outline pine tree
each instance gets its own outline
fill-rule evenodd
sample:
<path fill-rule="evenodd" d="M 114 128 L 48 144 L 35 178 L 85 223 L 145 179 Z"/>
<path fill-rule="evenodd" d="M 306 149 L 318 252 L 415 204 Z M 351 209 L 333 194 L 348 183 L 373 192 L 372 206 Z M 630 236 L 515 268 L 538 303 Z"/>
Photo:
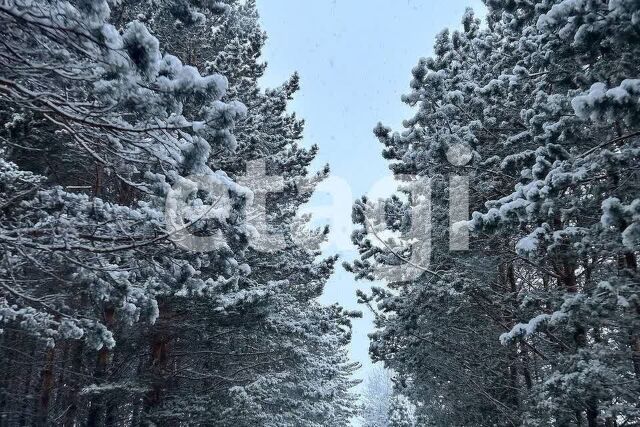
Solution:
<path fill-rule="evenodd" d="M 118 316 L 127 323 L 156 317 L 155 296 L 171 285 L 180 288 L 171 271 L 162 267 L 162 252 L 169 245 L 161 214 L 166 186 L 197 170 L 226 185 L 241 196 L 245 190 L 213 173 L 204 163 L 210 149 L 204 138 L 209 138 L 224 146 L 233 142 L 221 137 L 246 110 L 238 103 L 225 104 L 219 101 L 225 90 L 225 80 L 216 75 L 201 77 L 194 68 L 183 65 L 175 56 L 160 56 L 157 40 L 139 23 L 132 22 L 120 36 L 105 20 L 108 15 L 107 3 L 83 4 L 77 9 L 55 2 L 42 8 L 29 2 L 12 2 L 2 8 L 3 27 L 8 31 L 2 87 L 3 115 L 12 117 L 3 131 L 5 158 L 17 157 L 16 162 L 3 159 L 5 197 L 2 239 L 6 249 L 3 259 L 6 276 L 13 278 L 4 286 L 12 303 L 5 307 L 4 319 L 22 319 L 31 332 L 48 337 L 85 337 L 97 348 L 113 344 L 108 331 L 94 321 L 63 307 L 64 301 L 39 300 L 37 287 L 22 285 L 24 277 L 37 271 L 63 289 L 68 285 L 73 294 L 75 283 L 87 287 L 89 297 L 102 306 L 111 305 Z M 48 171 L 20 156 L 20 149 L 37 153 L 45 138 L 52 138 L 67 150 L 74 150 L 92 158 L 102 171 L 135 194 L 129 205 L 117 204 L 115 191 L 106 191 L 104 200 L 75 193 L 69 175 L 40 177 L 38 173 Z M 179 103 L 193 100 L 200 97 L 202 121 L 180 115 Z M 132 274 L 130 260 L 122 261 L 126 254 L 140 253 L 135 258 L 141 263 Z M 38 172 L 21 172 L 21 164 Z M 38 48 L 40 44 L 47 46 L 56 55 Z M 153 276 L 148 269 L 155 267 L 158 271 Z M 56 18 L 38 18 L 42 13 Z M 61 166 L 52 161 L 47 168 Z M 73 151 L 65 154 L 73 159 Z"/>
<path fill-rule="evenodd" d="M 401 395 L 397 395 L 393 397 L 389 410 L 389 427 L 411 427 L 415 426 L 414 409 L 410 401 L 405 397 Z"/>
<path fill-rule="evenodd" d="M 9 43 L 2 52 L 3 79 L 0 88 L 0 113 L 7 123 L 2 132 L 3 246 L 8 249 L 1 259 L 6 293 L 1 293 L 0 318 L 12 332 L 17 325 L 45 342 L 3 334 L 3 359 L 31 352 L 31 373 L 5 372 L 0 412 L 15 414 L 17 424 L 57 422 L 94 426 L 168 424 L 215 425 L 347 425 L 355 410 L 351 376 L 356 366 L 346 358 L 353 314 L 337 306 L 324 307 L 316 301 L 333 269 L 335 256 L 316 262 L 328 230 L 308 230 L 308 219 L 295 216 L 329 168 L 312 175 L 307 170 L 318 149 L 300 147 L 303 123 L 285 110 L 298 85 L 297 74 L 279 88 L 263 91 L 257 84 L 266 66 L 258 61 L 264 40 L 254 2 L 215 2 L 157 1 L 150 5 L 126 1 L 110 6 L 102 2 L 52 2 L 44 6 L 16 0 L 0 10 Z M 194 189 L 197 176 L 214 189 L 188 194 L 185 229 L 172 229 L 165 209 L 178 188 Z M 199 236 L 217 236 L 214 250 L 194 252 L 183 247 L 187 232 Z M 264 167 L 268 175 L 282 176 L 282 188 L 267 187 L 250 175 Z M 265 251 L 265 243 L 279 234 L 283 236 L 277 251 Z M 20 393 L 9 393 L 9 384 L 34 398 L 22 404 Z M 220 210 L 216 204 L 221 192 L 229 201 Z M 250 200 L 266 198 L 266 208 Z M 255 216 L 267 219 L 253 224 Z"/>
<path fill-rule="evenodd" d="M 248 110 L 247 118 L 239 122 L 234 133 L 237 145 L 233 151 L 220 151 L 209 159 L 210 168 L 223 170 L 238 182 L 247 183 L 255 192 L 260 183 L 251 180 L 251 168 L 263 168 L 268 175 L 283 176 L 283 187 L 267 194 L 268 187 L 258 197 L 267 197 L 267 210 L 248 205 L 247 217 L 266 216 L 269 224 L 285 236 L 278 251 L 264 252 L 263 245 L 273 239 L 269 230 L 259 230 L 265 239 L 250 245 L 240 262 L 248 273 L 234 285 L 248 296 L 222 305 L 225 309 L 212 319 L 211 308 L 221 304 L 213 301 L 184 309 L 196 313 L 197 318 L 207 319 L 206 329 L 214 332 L 211 338 L 199 333 L 197 339 L 201 346 L 193 353 L 199 361 L 195 362 L 203 376 L 217 381 L 219 390 L 206 396 L 196 387 L 175 386 L 175 400 L 171 400 L 165 413 L 178 417 L 204 411 L 203 416 L 210 417 L 213 410 L 221 424 L 253 423 L 268 425 L 311 423 L 340 425 L 347 423 L 353 412 L 353 402 L 348 390 L 353 384 L 349 377 L 356 365 L 347 362 L 345 350 L 350 334 L 349 313 L 337 308 L 324 308 L 314 301 L 321 294 L 324 284 L 333 270 L 334 256 L 318 262 L 319 246 L 328 230 L 290 234 L 305 224 L 295 217 L 299 207 L 309 199 L 315 185 L 328 174 L 328 167 L 315 175 L 309 175 L 308 168 L 318 148 L 305 149 L 298 146 L 304 124 L 286 111 L 287 102 L 298 88 L 297 74 L 279 88 L 263 91 L 257 84 L 266 67 L 258 59 L 266 37 L 259 27 L 255 2 L 231 2 L 226 2 L 223 15 L 205 11 L 195 3 L 159 2 L 159 7 L 143 16 L 158 35 L 171 41 L 174 28 L 190 34 L 188 45 L 175 45 L 175 49 L 211 73 L 223 73 L 230 81 L 225 100 L 242 100 Z M 244 359 L 225 361 L 218 356 L 200 366 L 209 348 L 228 347 Z M 136 5 L 124 2 L 121 9 L 130 15 L 139 13 Z M 233 381 L 235 373 L 246 364 L 251 373 Z M 251 356 L 257 352 L 267 360 L 255 366 Z M 225 340 L 220 344 L 215 332 L 225 330 Z M 318 330 L 308 319 L 314 319 L 324 326 Z M 191 352 L 188 338 L 182 353 Z M 175 332 L 176 336 L 186 337 L 184 332 Z M 282 407 L 291 408 L 288 413 L 282 413 Z M 196 16 L 200 18 L 191 20 L 182 16 Z M 194 320 L 187 319 L 189 327 Z"/>
<path fill-rule="evenodd" d="M 433 203 L 431 263 L 418 280 L 392 281 L 389 290 L 375 289 L 373 295 L 360 295 L 363 303 L 380 307 L 370 353 L 403 376 L 408 396 L 417 404 L 420 423 L 435 425 L 612 425 L 637 421 L 637 304 L 638 292 L 636 222 L 635 207 L 638 199 L 636 87 L 638 6 L 635 2 L 503 1 L 488 1 L 487 27 L 482 29 L 469 11 L 464 17 L 462 30 L 441 32 L 436 41 L 432 58 L 423 59 L 413 71 L 412 92 L 403 99 L 418 111 L 400 134 L 380 125 L 375 129 L 396 174 L 413 174 L 429 179 Z M 374 278 L 386 264 L 401 264 L 411 256 L 411 245 L 380 245 L 378 228 L 367 217 L 380 203 L 364 200 L 354 207 L 354 220 L 363 226 L 354 236 L 363 256 L 350 267 L 360 278 Z M 474 232 L 469 252 L 461 254 L 447 251 L 453 225 L 448 219 L 448 176 L 468 175 L 470 210 L 477 211 L 468 225 Z M 381 202 L 387 227 L 398 232 L 409 229 L 412 200 L 397 198 Z M 447 155 L 458 145 L 472 153 L 467 164 L 455 165 Z"/>
<path fill-rule="evenodd" d="M 363 400 L 362 415 L 363 425 L 367 427 L 386 427 L 388 423 L 390 405 L 393 397 L 393 386 L 391 373 L 379 366 L 375 366 L 368 374 L 363 383 L 364 389 L 362 393 Z"/>
<path fill-rule="evenodd" d="M 230 132 L 236 119 L 247 111 L 239 102 L 222 103 L 227 84 L 220 75 L 201 76 L 195 68 L 183 65 L 175 56 L 160 53 L 158 42 L 139 21 L 129 22 L 120 34 L 108 21 L 109 8 L 106 2 L 51 2 L 44 4 L 11 0 L 0 8 L 4 40 L 2 51 L 1 113 L 7 125 L 2 129 L 2 270 L 3 290 L 0 305 L 0 318 L 14 333 L 13 340 L 3 347 L 3 359 L 16 358 L 23 348 L 31 353 L 34 370 L 16 383 L 32 400 L 2 401 L 16 419 L 8 422 L 45 424 L 52 418 L 71 423 L 78 415 L 81 369 L 101 385 L 115 342 L 114 333 L 118 324 L 131 328 L 137 322 L 155 323 L 159 315 L 158 300 L 191 286 L 214 287 L 227 280 L 222 273 L 216 280 L 187 279 L 180 270 L 194 270 L 188 252 L 175 250 L 163 214 L 169 185 L 189 183 L 184 177 L 195 172 L 228 189 L 230 196 L 241 202 L 250 192 L 205 166 L 211 150 L 234 145 Z M 210 218 L 205 222 L 231 241 L 245 241 L 249 235 L 222 217 Z M 86 418 L 91 426 L 97 422 L 96 407 L 103 402 L 92 398 Z M 223 247 L 217 254 L 221 262 L 233 265 L 233 251 Z M 18 339 L 24 333 L 43 339 L 35 342 Z M 92 353 L 89 369 L 83 368 L 84 353 Z M 207 205 L 207 196 L 192 199 L 192 203 Z M 192 113 L 181 110 L 184 102 L 194 106 Z M 236 216 L 242 215 L 242 205 L 236 204 Z M 83 340 L 77 346 L 68 340 Z M 66 365 L 74 368 L 69 377 Z"/>

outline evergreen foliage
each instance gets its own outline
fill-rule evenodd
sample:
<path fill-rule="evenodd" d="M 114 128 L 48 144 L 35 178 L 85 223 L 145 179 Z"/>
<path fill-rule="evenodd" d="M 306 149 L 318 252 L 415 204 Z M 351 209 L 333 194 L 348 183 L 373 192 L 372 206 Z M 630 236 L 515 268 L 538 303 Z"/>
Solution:
<path fill-rule="evenodd" d="M 638 1 L 487 0 L 488 13 L 485 26 L 468 10 L 459 30 L 441 32 L 435 41 L 433 57 L 421 59 L 412 72 L 411 92 L 402 99 L 416 111 L 399 133 L 379 124 L 375 131 L 395 174 L 417 175 L 432 186 L 432 260 L 418 280 L 392 280 L 388 289 L 377 288 L 360 299 L 377 311 L 376 331 L 372 336 L 370 355 L 398 373 L 402 381 L 398 388 L 416 404 L 420 425 L 571 425 L 606 426 L 633 425 L 640 422 L 638 399 L 640 395 L 640 278 L 637 265 L 640 194 L 639 163 L 638 69 L 640 11 Z M 407 231 L 412 211 L 419 202 L 398 198 L 377 202 L 364 199 L 354 206 L 354 221 L 362 226 L 353 236 L 362 256 L 349 267 L 360 278 L 376 278 L 386 264 L 401 264 L 410 257 L 411 247 L 380 246 L 366 218 L 369 210 L 382 202 L 390 230 Z M 472 217 L 467 226 L 473 232 L 469 252 L 449 251 L 448 184 L 453 175 L 469 176 Z M 467 165 L 452 164 L 446 153 L 463 146 L 473 153 Z"/>
<path fill-rule="evenodd" d="M 263 91 L 257 83 L 266 66 L 258 60 L 266 36 L 259 27 L 255 2 L 208 2 L 176 0 L 141 2 L 11 0 L 0 5 L 1 44 L 0 49 L 0 207 L 0 304 L 2 373 L 0 383 L 0 425 L 212 425 L 228 426 L 347 425 L 356 408 L 351 375 L 356 367 L 346 356 L 353 315 L 338 306 L 324 306 L 316 302 L 337 258 L 318 259 L 327 230 L 315 230 L 295 214 L 328 172 L 328 167 L 313 175 L 307 170 L 318 149 L 299 147 L 304 123 L 285 110 L 299 84 L 297 74 L 278 88 Z M 208 184 L 189 194 L 186 203 L 196 214 L 187 214 L 185 229 L 171 229 L 166 209 L 175 188 L 196 189 L 196 177 Z M 175 236 L 187 230 L 197 236 L 216 237 L 208 251 L 189 251 Z M 253 166 L 265 165 L 267 175 L 282 175 L 282 188 L 261 187 L 250 175 Z M 263 246 L 279 232 L 284 243 L 271 252 Z"/>

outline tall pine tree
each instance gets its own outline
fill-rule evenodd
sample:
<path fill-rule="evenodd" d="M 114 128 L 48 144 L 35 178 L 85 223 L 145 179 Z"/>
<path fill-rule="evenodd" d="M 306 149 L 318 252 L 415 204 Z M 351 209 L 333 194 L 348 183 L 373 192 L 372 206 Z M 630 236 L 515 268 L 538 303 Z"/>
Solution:
<path fill-rule="evenodd" d="M 487 1 L 488 14 L 485 28 L 467 11 L 461 30 L 442 32 L 436 40 L 433 57 L 421 60 L 413 71 L 412 90 L 403 100 L 417 110 L 400 134 L 382 126 L 375 129 L 396 174 L 413 174 L 429 179 L 432 197 L 433 251 L 420 279 L 391 282 L 389 290 L 375 289 L 373 295 L 360 295 L 369 306 L 378 301 L 377 331 L 372 335 L 371 354 L 403 376 L 401 387 L 417 405 L 420 422 L 430 425 L 617 425 L 638 423 L 638 305 L 637 240 L 638 170 L 637 62 L 638 4 L 633 1 Z M 354 236 L 363 256 L 350 267 L 361 278 L 374 278 L 386 264 L 403 264 L 411 255 L 411 246 L 379 245 L 378 234 L 366 217 L 375 203 L 364 199 L 354 207 L 354 219 L 363 226 Z M 453 225 L 448 217 L 450 201 L 457 196 L 449 191 L 451 175 L 469 176 L 469 202 L 474 218 L 466 225 L 474 232 L 468 253 L 448 251 Z M 409 228 L 413 200 L 384 200 L 387 226 L 400 232 Z M 451 163 L 451 152 L 462 148 L 472 153 L 466 164 Z"/>

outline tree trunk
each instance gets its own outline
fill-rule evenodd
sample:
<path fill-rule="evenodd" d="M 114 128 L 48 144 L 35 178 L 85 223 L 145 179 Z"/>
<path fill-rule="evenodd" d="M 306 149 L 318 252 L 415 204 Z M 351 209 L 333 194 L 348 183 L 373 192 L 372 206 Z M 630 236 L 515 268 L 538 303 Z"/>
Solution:
<path fill-rule="evenodd" d="M 168 340 L 163 333 L 159 332 L 153 336 L 151 347 L 151 364 L 150 369 L 152 380 L 150 388 L 144 398 L 144 413 L 149 414 L 160 402 L 163 394 L 164 386 L 164 378 L 168 357 Z"/>
<path fill-rule="evenodd" d="M 634 372 L 637 380 L 640 382 L 640 332 L 632 330 L 630 333 L 630 344 L 632 355 L 632 363 Z M 627 270 L 630 270 L 630 275 L 636 272 L 638 268 L 636 256 L 633 252 L 627 252 L 624 257 L 624 265 Z M 640 318 L 640 304 L 636 304 L 636 315 Z"/>
<path fill-rule="evenodd" d="M 56 348 L 52 347 L 45 350 L 45 363 L 41 372 L 40 383 L 40 391 L 38 399 L 38 403 L 36 417 L 36 424 L 42 426 L 47 425 L 50 401 L 51 399 L 51 394 L 54 384 L 54 371 L 55 349 Z"/>
<path fill-rule="evenodd" d="M 131 427 L 138 427 L 141 423 L 141 413 L 143 410 L 143 400 L 140 396 L 136 394 L 132 402 L 132 406 Z M 141 381 L 146 363 L 143 357 L 138 355 L 138 363 L 136 371 L 136 381 Z"/>
<path fill-rule="evenodd" d="M 509 401 L 514 409 L 518 408 L 520 405 L 520 390 L 518 378 L 518 359 L 517 346 L 512 346 L 509 352 L 509 383 L 511 390 Z M 518 294 L 517 284 L 515 276 L 515 271 L 513 263 L 509 263 L 506 267 L 505 276 L 505 280 L 510 292 L 510 300 L 512 307 L 517 307 L 517 292 Z M 510 313 L 509 316 L 509 321 L 512 326 L 516 321 Z"/>
<path fill-rule="evenodd" d="M 91 400 L 89 410 L 87 421 L 87 427 L 98 427 L 104 408 L 104 397 L 103 392 L 97 392 Z M 110 350 L 103 346 L 99 351 L 97 358 L 94 376 L 95 383 L 99 385 L 103 384 L 106 377 L 110 358 Z M 106 326 L 108 327 L 112 326 L 115 310 L 113 307 L 109 306 L 104 309 L 104 317 Z"/>
<path fill-rule="evenodd" d="M 0 382 L 0 425 L 2 425 L 2 421 L 6 418 L 5 412 L 8 407 L 9 402 L 8 395 L 10 389 L 11 389 L 10 385 L 13 378 L 12 372 L 14 371 L 12 364 L 13 359 L 8 352 L 9 345 L 12 341 L 13 332 L 9 331 L 0 335 L 0 343 L 3 345 L 0 348 L 0 357 L 2 357 L 3 362 L 1 367 L 2 371 L 2 374 Z"/>
<path fill-rule="evenodd" d="M 598 416 L 599 412 L 597 408 L 597 403 L 594 401 L 590 401 L 586 412 L 587 416 L 587 419 L 588 427 L 598 427 Z"/>
<path fill-rule="evenodd" d="M 66 375 L 69 371 L 67 362 L 70 351 L 71 342 L 65 341 L 57 345 L 58 347 L 62 346 L 62 353 L 59 364 L 59 372 L 58 377 L 55 383 L 55 402 L 53 406 L 53 410 L 56 411 L 55 416 L 55 420 L 61 420 L 65 412 L 57 412 L 59 411 L 64 411 L 66 407 L 65 397 L 67 379 Z"/>
<path fill-rule="evenodd" d="M 78 396 L 80 389 L 80 382 L 79 378 L 73 378 L 73 375 L 80 375 L 82 371 L 83 342 L 79 342 L 74 346 L 73 357 L 71 364 L 71 372 L 68 381 L 69 384 L 66 391 L 64 400 L 66 405 L 68 405 L 64 417 L 63 426 L 68 427 L 75 426 L 78 408 Z"/>
<path fill-rule="evenodd" d="M 527 347 L 521 343 L 520 346 L 521 352 L 523 355 L 523 374 L 527 390 L 531 390 L 533 385 L 532 377 L 530 367 L 530 362 L 529 351 Z"/>
<path fill-rule="evenodd" d="M 166 301 L 160 301 L 160 311 L 162 318 L 157 323 L 156 328 L 152 336 L 150 350 L 151 354 L 149 372 L 151 379 L 150 389 L 145 395 L 143 399 L 144 417 L 148 417 L 152 412 L 160 403 L 166 388 L 166 383 L 167 367 L 169 359 L 169 344 L 171 339 L 167 328 L 170 326 L 171 316 L 170 310 L 168 309 Z"/>
<path fill-rule="evenodd" d="M 23 384 L 19 384 L 23 387 L 23 390 L 21 396 L 24 396 L 24 398 L 19 411 L 20 418 L 17 424 L 21 426 L 27 424 L 27 420 L 29 415 L 28 410 L 29 404 L 32 400 L 27 398 L 31 393 L 31 391 L 33 380 L 35 364 L 35 359 L 37 352 L 37 348 L 35 343 L 29 341 L 29 346 L 31 347 L 29 368 L 24 378 Z M 17 384 L 19 381 L 22 376 L 20 375 L 16 375 L 17 379 Z"/>

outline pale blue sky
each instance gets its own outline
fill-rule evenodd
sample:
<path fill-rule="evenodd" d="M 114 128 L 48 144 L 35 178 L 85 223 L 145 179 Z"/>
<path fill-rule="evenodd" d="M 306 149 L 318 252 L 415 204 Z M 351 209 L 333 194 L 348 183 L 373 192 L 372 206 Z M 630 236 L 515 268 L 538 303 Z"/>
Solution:
<path fill-rule="evenodd" d="M 278 86 L 296 70 L 301 76 L 301 89 L 289 108 L 306 120 L 305 144 L 319 144 L 320 152 L 317 165 L 329 163 L 334 177 L 339 177 L 349 186 L 353 199 L 367 193 L 373 184 L 388 174 L 387 164 L 381 156 L 381 147 L 371 131 L 378 121 L 399 130 L 403 119 L 410 118 L 411 110 L 400 101 L 401 95 L 408 92 L 412 68 L 420 57 L 431 55 L 435 35 L 445 27 L 458 28 L 466 7 L 472 7 L 479 14 L 484 9 L 480 0 L 258 0 L 262 25 L 269 37 L 263 56 L 269 65 L 262 82 L 265 87 Z M 355 291 L 359 288 L 368 288 L 371 284 L 356 281 L 339 266 L 327 286 L 322 302 L 338 302 L 349 309 L 366 310 L 356 303 Z M 365 312 L 365 319 L 355 322 L 351 356 L 364 365 L 362 376 L 369 365 L 367 333 L 372 330 L 372 317 Z M 331 209 L 350 223 L 351 201 L 345 199 Z M 333 226 L 334 238 L 345 240 L 351 230 Z M 344 259 L 351 259 L 355 253 L 342 246 L 338 248 Z M 315 203 L 324 205 L 328 201 L 318 197 Z"/>

